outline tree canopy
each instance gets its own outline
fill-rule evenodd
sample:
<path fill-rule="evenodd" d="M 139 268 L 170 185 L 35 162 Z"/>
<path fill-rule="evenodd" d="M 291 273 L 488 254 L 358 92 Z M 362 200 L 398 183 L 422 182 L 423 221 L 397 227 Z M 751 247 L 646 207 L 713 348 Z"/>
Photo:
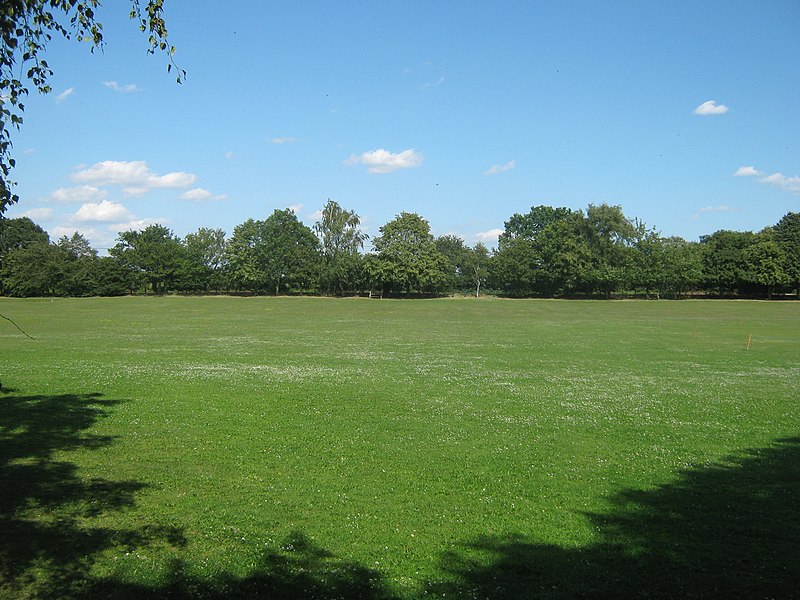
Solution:
<path fill-rule="evenodd" d="M 360 217 L 353 211 L 344 210 L 337 202 L 329 199 L 323 208 L 319 219 L 313 228 L 319 238 L 321 254 L 320 277 L 320 287 L 325 292 L 339 294 L 356 289 L 359 284 L 362 258 L 360 253 L 368 236 L 360 230 Z"/>
<path fill-rule="evenodd" d="M 277 210 L 262 220 L 248 219 L 234 228 L 230 238 L 222 230 L 202 227 L 181 239 L 164 225 L 152 225 L 140 231 L 122 231 L 108 257 L 99 257 L 87 239 L 77 232 L 51 243 L 47 232 L 28 218 L 0 219 L 0 293 L 18 296 L 73 296 L 184 292 L 233 292 L 263 294 L 316 293 L 338 295 L 375 291 L 398 296 L 488 292 L 515 297 L 610 297 L 614 294 L 673 299 L 698 294 L 722 297 L 770 297 L 798 291 L 797 256 L 800 216 L 790 212 L 776 224 L 757 233 L 719 230 L 695 242 L 668 236 L 627 217 L 619 206 L 591 205 L 585 210 L 536 206 L 527 215 L 513 215 L 493 252 L 480 243 L 471 246 L 454 234 L 433 237 L 429 223 L 417 213 L 402 213 L 382 226 L 369 253 L 362 249 L 367 236 L 360 229 L 360 216 L 328 199 L 313 229 L 303 224 L 291 210 Z"/>
<path fill-rule="evenodd" d="M 404 212 L 380 228 L 381 235 L 373 239 L 374 253 L 368 257 L 367 271 L 371 281 L 384 292 L 412 292 L 431 293 L 441 289 L 448 281 L 448 267 L 447 260 L 436 247 L 428 222 L 417 214 Z"/>

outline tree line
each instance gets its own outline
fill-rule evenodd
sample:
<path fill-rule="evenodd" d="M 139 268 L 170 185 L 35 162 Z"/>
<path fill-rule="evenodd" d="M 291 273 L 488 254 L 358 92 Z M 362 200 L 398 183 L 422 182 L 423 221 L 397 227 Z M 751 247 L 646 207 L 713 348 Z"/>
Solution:
<path fill-rule="evenodd" d="M 698 242 L 665 236 L 637 219 L 626 218 L 620 206 L 590 205 L 585 211 L 541 205 L 510 217 L 494 251 L 480 243 L 470 246 L 455 235 L 434 236 L 427 221 L 417 214 L 404 212 L 381 227 L 368 253 L 363 250 L 368 237 L 360 228 L 360 216 L 329 199 L 314 227 L 305 226 L 290 209 L 276 210 L 264 220 L 249 219 L 235 227 L 229 237 L 223 230 L 203 227 L 181 239 L 167 227 L 156 224 L 139 231 L 120 232 L 115 245 L 102 257 L 79 232 L 51 242 L 46 231 L 28 218 L 0 219 L 0 293 L 12 296 L 109 296 L 142 293 L 221 293 L 350 295 L 369 292 L 402 296 L 489 292 L 514 297 L 612 297 L 623 295 L 664 298 L 679 298 L 698 294 L 722 297 L 771 297 L 777 294 L 800 293 L 800 213 L 789 212 L 776 224 L 757 233 L 722 230 L 701 237 Z"/>

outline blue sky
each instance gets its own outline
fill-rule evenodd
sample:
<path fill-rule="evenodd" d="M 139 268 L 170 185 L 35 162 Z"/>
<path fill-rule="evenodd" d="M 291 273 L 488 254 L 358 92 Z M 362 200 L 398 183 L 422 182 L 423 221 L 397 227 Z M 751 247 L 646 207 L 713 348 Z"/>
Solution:
<path fill-rule="evenodd" d="M 19 202 L 6 216 L 30 216 L 55 238 L 78 230 L 100 249 L 113 245 L 118 232 L 159 222 L 183 236 L 201 226 L 223 228 L 228 234 L 246 218 L 264 219 L 275 209 L 292 207 L 309 226 L 328 198 L 358 213 L 369 235 L 402 211 L 421 213 L 435 232 L 493 244 L 506 219 L 539 204 L 577 208 L 608 202 L 666 234 L 693 239 L 720 229 L 759 230 L 800 209 L 800 35 L 800 1 L 475 2 L 213 2 L 209 0 L 167 0 L 166 17 L 177 63 L 189 73 L 183 86 L 166 73 L 166 57 L 146 54 L 146 39 L 127 18 L 127 9 L 110 3 L 99 11 L 108 44 L 103 52 L 90 53 L 88 45 L 54 41 L 49 49 L 53 94 L 28 98 L 23 129 L 15 137 Z"/>

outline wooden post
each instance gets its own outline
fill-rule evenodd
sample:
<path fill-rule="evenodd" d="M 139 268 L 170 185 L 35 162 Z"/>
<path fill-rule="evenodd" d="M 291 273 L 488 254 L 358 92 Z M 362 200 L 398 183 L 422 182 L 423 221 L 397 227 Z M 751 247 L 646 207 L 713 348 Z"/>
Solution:
<path fill-rule="evenodd" d="M 752 334 L 750 333 L 748 336 L 747 344 L 746 349 L 748 351 L 750 350 Z"/>

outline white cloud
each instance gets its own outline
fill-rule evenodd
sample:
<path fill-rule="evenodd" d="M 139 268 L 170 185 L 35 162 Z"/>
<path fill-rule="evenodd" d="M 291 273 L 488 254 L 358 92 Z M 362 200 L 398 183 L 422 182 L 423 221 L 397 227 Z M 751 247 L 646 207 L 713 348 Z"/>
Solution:
<path fill-rule="evenodd" d="M 50 229 L 48 232 L 51 236 L 51 240 L 57 240 L 64 236 L 71 237 L 76 232 L 80 233 L 89 239 L 90 236 L 85 232 L 90 231 L 96 234 L 96 230 L 89 228 L 66 226 L 57 226 Z"/>
<path fill-rule="evenodd" d="M 113 244 L 114 235 L 106 230 L 105 226 L 99 229 L 87 224 L 80 223 L 72 225 L 62 225 L 54 227 L 48 230 L 52 240 L 57 240 L 64 236 L 71 237 L 76 232 L 87 238 L 95 249 L 105 249 Z"/>
<path fill-rule="evenodd" d="M 145 195 L 150 189 L 146 187 L 123 187 L 123 192 L 126 196 L 131 197 L 137 197 Z"/>
<path fill-rule="evenodd" d="M 701 214 L 709 213 L 730 212 L 734 212 L 738 210 L 733 207 L 726 205 L 720 205 L 718 206 L 709 206 L 700 208 L 691 218 L 694 220 L 698 220 Z"/>
<path fill-rule="evenodd" d="M 760 182 L 778 187 L 791 193 L 800 194 L 800 177 L 796 176 L 788 177 L 778 172 L 764 177 L 759 180 Z"/>
<path fill-rule="evenodd" d="M 132 218 L 132 213 L 125 207 L 121 204 L 105 200 L 95 203 L 84 203 L 78 210 L 73 217 L 74 222 L 109 222 L 128 219 Z"/>
<path fill-rule="evenodd" d="M 389 173 L 399 169 L 417 167 L 421 165 L 424 157 L 413 149 L 409 149 L 398 153 L 392 153 L 384 149 L 377 149 L 370 152 L 366 152 L 358 156 L 354 155 L 347 159 L 343 164 L 350 165 L 362 164 L 368 167 L 369 173 Z"/>
<path fill-rule="evenodd" d="M 700 213 L 717 212 L 731 212 L 736 210 L 736 209 L 727 205 L 721 205 L 714 207 L 708 206 L 710 207 L 704 207 L 698 210 Z"/>
<path fill-rule="evenodd" d="M 55 97 L 55 102 L 59 104 L 75 93 L 75 87 L 69 87 L 61 93 Z"/>
<path fill-rule="evenodd" d="M 145 161 L 104 161 L 95 164 L 72 175 L 73 181 L 91 183 L 98 185 L 119 185 L 126 186 L 124 192 L 129 195 L 139 195 L 145 191 L 155 188 L 177 188 L 188 187 L 196 181 L 196 175 L 184 172 L 173 172 L 162 175 L 157 175 L 150 170 Z"/>
<path fill-rule="evenodd" d="M 274 137 L 269 140 L 273 144 L 281 145 L 284 144 L 292 144 L 298 141 L 296 137 L 287 136 L 289 137 Z"/>
<path fill-rule="evenodd" d="M 181 194 L 180 198 L 184 200 L 202 201 L 203 200 L 223 200 L 227 197 L 224 195 L 214 195 L 209 191 L 203 188 L 194 188 Z"/>
<path fill-rule="evenodd" d="M 484 232 L 480 232 L 475 235 L 476 239 L 482 242 L 487 242 L 492 243 L 496 242 L 498 237 L 504 232 L 504 229 L 496 228 Z"/>
<path fill-rule="evenodd" d="M 117 92 L 124 93 L 130 93 L 135 92 L 140 90 L 135 84 L 128 84 L 122 85 L 115 81 L 107 81 L 103 82 L 104 86 Z"/>
<path fill-rule="evenodd" d="M 94 186 L 86 185 L 68 188 L 58 188 L 49 195 L 54 201 L 62 203 L 95 202 L 105 199 L 107 195 L 106 191 Z"/>
<path fill-rule="evenodd" d="M 296 204 L 294 204 L 287 207 L 287 209 L 294 213 L 296 215 L 300 214 L 300 212 L 304 209 L 304 205 L 300 203 Z"/>
<path fill-rule="evenodd" d="M 516 165 L 516 160 L 512 160 L 502 165 L 494 165 L 488 169 L 485 173 L 485 175 L 492 175 L 506 171 L 514 169 Z"/>
<path fill-rule="evenodd" d="M 17 215 L 20 217 L 27 217 L 36 222 L 41 221 L 46 221 L 50 220 L 53 214 L 53 208 L 33 208 Z"/>
<path fill-rule="evenodd" d="M 717 104 L 715 100 L 709 100 L 696 107 L 694 111 L 695 114 L 704 116 L 724 114 L 729 111 L 729 107 L 721 104 Z"/>
<path fill-rule="evenodd" d="M 754 176 L 759 177 L 758 181 L 763 184 L 771 185 L 794 194 L 800 194 L 800 177 L 796 176 L 786 176 L 779 172 L 776 172 L 768 175 L 752 166 L 742 166 L 732 175 L 737 176 Z"/>
<path fill-rule="evenodd" d="M 167 219 L 158 219 L 150 218 L 140 219 L 132 218 L 127 221 L 112 224 L 108 226 L 109 230 L 116 232 L 133 231 L 139 231 L 143 230 L 149 226 L 157 224 L 168 225 L 171 221 Z"/>
<path fill-rule="evenodd" d="M 318 221 L 322 218 L 323 214 L 322 210 L 318 209 L 311 214 L 310 217 L 316 221 Z"/>
<path fill-rule="evenodd" d="M 737 171 L 732 175 L 737 177 L 746 176 L 757 176 L 762 174 L 762 172 L 758 170 L 753 166 L 743 166 L 737 169 Z"/>
<path fill-rule="evenodd" d="M 445 83 L 445 78 L 446 77 L 442 76 L 440 78 L 434 81 L 423 84 L 423 89 L 428 89 L 434 87 L 438 87 Z"/>

